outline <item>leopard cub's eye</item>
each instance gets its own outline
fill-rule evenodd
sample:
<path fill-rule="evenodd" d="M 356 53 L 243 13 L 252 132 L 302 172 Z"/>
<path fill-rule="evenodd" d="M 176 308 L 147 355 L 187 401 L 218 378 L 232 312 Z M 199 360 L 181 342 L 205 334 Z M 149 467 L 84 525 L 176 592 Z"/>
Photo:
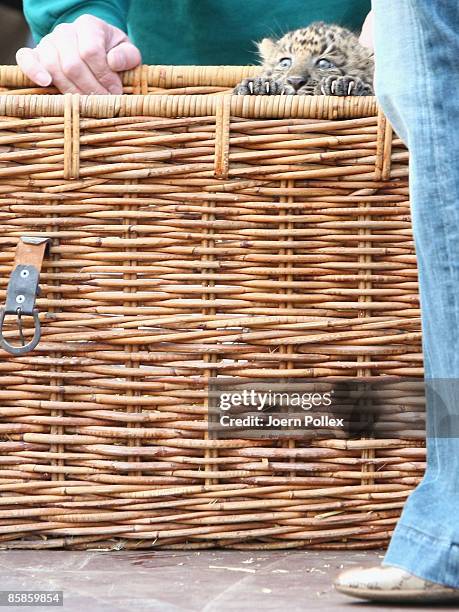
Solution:
<path fill-rule="evenodd" d="M 289 68 L 292 64 L 292 59 L 287 57 L 280 59 L 278 65 L 280 68 L 285 69 Z"/>
<path fill-rule="evenodd" d="M 324 58 L 320 58 L 322 59 L 317 60 L 316 65 L 318 68 L 325 69 L 335 68 L 335 64 L 329 60 Z"/>

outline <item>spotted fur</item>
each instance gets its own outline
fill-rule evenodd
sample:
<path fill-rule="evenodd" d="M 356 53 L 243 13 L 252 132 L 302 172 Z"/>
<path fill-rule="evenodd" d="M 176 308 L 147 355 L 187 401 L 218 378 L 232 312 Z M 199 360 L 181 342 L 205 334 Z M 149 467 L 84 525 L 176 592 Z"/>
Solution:
<path fill-rule="evenodd" d="M 266 38 L 257 44 L 262 63 L 261 75 L 242 81 L 233 92 L 240 95 L 270 95 L 283 94 L 310 95 L 373 95 L 374 58 L 371 50 L 362 46 L 355 34 L 343 27 L 317 22 L 305 28 L 295 30 L 288 33 L 278 40 Z"/>

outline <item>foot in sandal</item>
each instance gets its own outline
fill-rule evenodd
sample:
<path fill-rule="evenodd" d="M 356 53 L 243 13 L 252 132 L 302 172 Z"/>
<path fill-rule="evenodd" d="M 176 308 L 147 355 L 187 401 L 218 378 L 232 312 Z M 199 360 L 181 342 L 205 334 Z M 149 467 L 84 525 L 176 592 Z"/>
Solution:
<path fill-rule="evenodd" d="M 446 603 L 459 602 L 459 589 L 436 583 L 420 578 L 402 569 L 392 566 L 379 566 L 370 568 L 354 568 L 343 572 L 339 575 L 334 584 L 336 590 L 344 594 L 361 599 L 378 602 L 409 603 L 415 604 L 432 603 Z"/>

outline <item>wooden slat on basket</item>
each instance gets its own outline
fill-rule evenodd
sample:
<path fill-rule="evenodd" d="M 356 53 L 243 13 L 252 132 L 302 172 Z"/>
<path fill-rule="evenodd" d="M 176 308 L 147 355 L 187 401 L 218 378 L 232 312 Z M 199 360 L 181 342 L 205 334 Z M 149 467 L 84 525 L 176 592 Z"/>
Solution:
<path fill-rule="evenodd" d="M 209 94 L 223 92 L 230 90 L 243 79 L 258 73 L 260 67 L 254 66 L 150 66 L 142 65 L 137 68 L 123 73 L 121 77 L 125 94 L 147 94 L 176 93 L 180 94 L 193 93 Z M 38 87 L 15 66 L 0 66 L 0 87 L 6 91 L 11 90 L 25 90 L 20 93 L 57 93 L 53 87 L 44 88 Z"/>

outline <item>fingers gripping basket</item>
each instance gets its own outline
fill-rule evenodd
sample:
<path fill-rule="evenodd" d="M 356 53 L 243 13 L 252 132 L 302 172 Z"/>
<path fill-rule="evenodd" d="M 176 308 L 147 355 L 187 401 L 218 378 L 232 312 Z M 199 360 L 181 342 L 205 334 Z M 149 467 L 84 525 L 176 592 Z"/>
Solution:
<path fill-rule="evenodd" d="M 0 353 L 0 546 L 5 548 L 106 547 L 363 548 L 385 544 L 406 498 L 423 473 L 424 450 L 421 439 L 317 439 L 309 442 L 265 440 L 212 440 L 207 433 L 208 383 L 217 376 L 290 378 L 309 377 L 422 376 L 415 256 L 411 235 L 408 196 L 408 154 L 371 98 L 281 97 L 243 97 L 226 95 L 254 69 L 229 67 L 144 67 L 124 75 L 124 97 L 44 95 L 54 91 L 36 89 L 13 67 L 0 68 L 0 217 L 1 221 L 0 300 L 3 305 L 18 245 L 24 237 L 50 240 L 48 253 L 41 252 L 40 290 L 34 306 L 41 324 L 41 340 L 33 352 L 19 355 Z M 9 316 L 2 333 L 9 343 L 17 343 L 18 329 Z M 24 336 L 32 337 L 33 317 L 23 317 Z"/>

